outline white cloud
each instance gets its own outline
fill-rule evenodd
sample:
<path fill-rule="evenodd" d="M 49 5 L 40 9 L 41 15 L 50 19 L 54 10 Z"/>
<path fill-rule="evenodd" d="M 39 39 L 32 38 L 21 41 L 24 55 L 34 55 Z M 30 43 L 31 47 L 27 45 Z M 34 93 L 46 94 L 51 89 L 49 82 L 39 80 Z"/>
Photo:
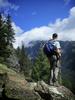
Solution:
<path fill-rule="evenodd" d="M 22 41 L 25 45 L 26 46 L 31 46 L 31 44 L 28 44 L 32 41 L 41 40 L 45 40 L 49 39 L 51 34 L 50 35 L 50 31 L 52 34 L 53 30 L 49 27 L 47 26 L 44 26 L 40 27 L 38 29 L 38 27 L 24 33 L 18 37 L 16 37 L 16 43 L 14 45 L 15 48 L 18 46 L 22 44 Z"/>
<path fill-rule="evenodd" d="M 73 16 L 75 16 L 75 7 L 73 7 L 70 11 L 70 15 Z"/>
<path fill-rule="evenodd" d="M 25 31 L 22 30 L 24 29 L 22 29 L 13 22 L 12 21 L 12 26 L 16 34 L 16 36 L 18 36 Z"/>
<path fill-rule="evenodd" d="M 59 39 L 64 40 L 75 40 L 75 8 L 74 6 L 71 10 L 70 8 L 70 12 L 68 17 L 63 19 L 64 20 L 58 19 L 56 19 L 55 23 L 52 24 L 51 22 L 48 26 L 44 26 L 33 28 L 33 29 L 23 33 L 23 34 L 17 37 L 16 36 L 16 41 L 14 45 L 15 49 L 16 47 L 21 45 L 21 41 L 22 42 L 26 45 L 24 46 L 29 46 L 29 42 L 39 40 L 46 40 L 50 38 L 51 38 L 52 33 L 56 32 L 57 33 L 59 34 Z"/>
<path fill-rule="evenodd" d="M 0 8 L 6 8 L 8 10 L 9 9 L 18 10 L 19 6 L 16 5 L 11 3 L 7 0 L 0 0 Z"/>

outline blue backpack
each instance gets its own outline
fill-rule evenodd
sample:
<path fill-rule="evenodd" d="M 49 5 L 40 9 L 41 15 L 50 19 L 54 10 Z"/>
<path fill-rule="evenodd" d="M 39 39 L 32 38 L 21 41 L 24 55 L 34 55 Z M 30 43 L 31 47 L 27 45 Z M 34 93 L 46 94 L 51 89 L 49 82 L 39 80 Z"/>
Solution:
<path fill-rule="evenodd" d="M 43 48 L 43 51 L 46 56 L 50 56 L 54 54 L 55 52 L 56 47 L 54 46 L 52 41 L 48 40 L 50 41 L 46 42 Z"/>

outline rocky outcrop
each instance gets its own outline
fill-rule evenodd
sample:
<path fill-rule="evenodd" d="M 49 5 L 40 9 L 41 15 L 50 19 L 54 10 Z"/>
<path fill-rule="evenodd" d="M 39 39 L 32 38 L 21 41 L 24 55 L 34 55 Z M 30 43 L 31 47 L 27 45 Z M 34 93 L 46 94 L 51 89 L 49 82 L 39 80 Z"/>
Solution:
<path fill-rule="evenodd" d="M 51 86 L 47 84 L 43 81 L 38 81 L 37 83 L 35 82 L 27 82 L 24 77 L 25 76 L 20 75 L 20 74 L 8 69 L 5 67 L 4 66 L 4 70 L 2 66 L 2 70 L 0 70 L 0 100 L 75 100 L 75 96 L 74 95 L 70 90 L 63 86 L 58 85 L 60 86 L 56 87 L 57 86 Z M 6 72 L 7 70 L 7 74 Z"/>
<path fill-rule="evenodd" d="M 75 100 L 75 96 L 73 94 L 70 90 L 63 86 L 57 86 L 59 87 L 51 86 L 47 85 L 45 82 L 41 81 L 40 81 L 36 83 L 27 83 L 22 85 L 24 86 L 19 86 L 21 85 L 14 83 L 16 82 L 10 81 L 8 81 L 5 85 L 5 86 L 3 90 L 2 92 L 1 90 L 2 94 L 3 95 L 0 94 L 4 100 L 9 99 L 10 100 L 14 99 L 12 100 Z"/>
<path fill-rule="evenodd" d="M 13 72 L 15 71 L 10 70 L 4 66 L 1 65 L 0 72 L 0 100 L 41 100 L 41 99 L 40 95 L 36 92 L 35 92 L 33 88 L 34 88 L 35 85 L 31 84 L 26 81 L 24 76 L 19 74 L 20 73 Z"/>
<path fill-rule="evenodd" d="M 63 86 L 59 86 L 61 85 L 57 86 L 59 87 L 47 85 L 45 82 L 41 81 L 39 82 L 38 82 L 35 88 L 35 91 L 45 100 L 75 100 L 75 96 L 73 94 L 70 90 Z"/>

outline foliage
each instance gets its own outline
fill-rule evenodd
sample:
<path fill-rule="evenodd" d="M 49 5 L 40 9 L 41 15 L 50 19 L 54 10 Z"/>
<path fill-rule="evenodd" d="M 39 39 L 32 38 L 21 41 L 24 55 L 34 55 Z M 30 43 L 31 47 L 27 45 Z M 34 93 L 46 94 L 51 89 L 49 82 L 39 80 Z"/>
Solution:
<path fill-rule="evenodd" d="M 4 73 L 13 74 L 13 76 L 16 72 L 11 69 L 8 68 L 7 65 L 3 64 L 0 63 L 0 73 Z"/>
<path fill-rule="evenodd" d="M 35 60 L 32 72 L 32 77 L 35 81 L 44 80 L 46 82 L 48 82 L 49 74 L 50 76 L 50 72 L 49 69 L 50 71 L 50 66 L 48 60 L 44 54 L 43 53 L 42 48 L 40 48 L 38 55 Z"/>
<path fill-rule="evenodd" d="M 5 16 L 0 13 L 0 59 L 1 57 L 5 59 L 5 58 L 9 57 L 9 56 L 11 52 L 12 45 L 14 38 L 14 34 L 15 34 L 13 29 L 12 26 L 11 17 L 8 15 L 4 20 L 3 16 Z"/>
<path fill-rule="evenodd" d="M 11 46 L 14 41 L 14 34 L 15 36 L 14 29 L 12 27 L 11 16 L 9 15 L 8 14 L 6 23 L 7 33 L 7 44 L 9 45 L 10 44 Z"/>
<path fill-rule="evenodd" d="M 20 71 L 24 73 L 25 76 L 30 76 L 31 74 L 32 63 L 31 62 L 29 58 L 26 53 L 26 49 L 25 48 L 23 43 L 21 49 L 19 46 L 16 51 L 18 59 L 19 59 L 20 69 Z"/>

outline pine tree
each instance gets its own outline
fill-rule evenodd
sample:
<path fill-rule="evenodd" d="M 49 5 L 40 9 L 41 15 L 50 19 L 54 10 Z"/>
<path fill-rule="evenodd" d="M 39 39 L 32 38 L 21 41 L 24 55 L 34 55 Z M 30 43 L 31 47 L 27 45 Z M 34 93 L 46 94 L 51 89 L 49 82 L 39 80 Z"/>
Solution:
<path fill-rule="evenodd" d="M 12 44 L 14 41 L 14 35 L 15 35 L 14 31 L 12 27 L 11 17 L 8 13 L 6 24 L 7 30 L 7 43 L 8 45 L 12 45 Z"/>
<path fill-rule="evenodd" d="M 13 44 L 12 46 L 14 39 L 14 34 L 15 34 L 13 29 L 12 26 L 11 18 L 8 14 L 7 18 L 6 16 L 4 20 L 3 17 L 4 16 L 1 12 L 0 14 L 0 59 L 2 56 L 4 60 L 5 59 L 10 56 L 10 53 L 11 55 Z"/>
<path fill-rule="evenodd" d="M 22 47 L 20 53 L 20 58 L 19 62 L 21 67 L 21 71 L 22 71 L 26 70 L 24 69 L 26 65 L 26 59 L 25 48 L 23 44 L 22 43 Z"/>
<path fill-rule="evenodd" d="M 32 66 L 31 62 L 26 53 L 26 49 L 23 43 L 22 42 L 22 47 L 20 48 L 19 46 L 17 49 L 17 55 L 19 59 L 20 68 L 21 72 L 25 73 L 24 74 L 24 75 L 29 77 L 31 72 L 31 66 Z"/>
<path fill-rule="evenodd" d="M 0 12 L 0 57 L 5 57 L 7 54 L 6 50 L 7 46 L 6 41 L 7 43 L 6 39 L 6 35 L 7 37 L 5 27 L 5 21 L 3 21 L 2 14 Z"/>
<path fill-rule="evenodd" d="M 50 73 L 49 69 L 50 71 L 50 66 L 48 60 L 44 54 L 41 48 L 40 49 L 38 55 L 35 60 L 32 72 L 32 79 L 36 80 L 34 81 L 45 80 L 43 81 L 48 82 L 49 77 Z"/>

